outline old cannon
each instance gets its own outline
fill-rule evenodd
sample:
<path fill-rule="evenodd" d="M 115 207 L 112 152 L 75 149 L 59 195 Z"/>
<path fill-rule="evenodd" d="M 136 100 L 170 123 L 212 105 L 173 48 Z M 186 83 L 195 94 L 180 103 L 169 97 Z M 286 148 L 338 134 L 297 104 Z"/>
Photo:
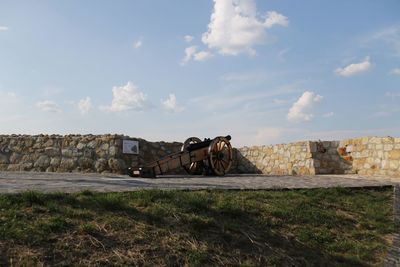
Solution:
<path fill-rule="evenodd" d="M 213 139 L 205 139 L 202 141 L 196 137 L 189 137 L 183 144 L 180 152 L 174 153 L 150 163 L 145 166 L 137 168 L 128 168 L 128 175 L 132 177 L 140 177 L 153 178 L 159 175 L 165 174 L 172 170 L 182 167 L 185 169 L 188 174 L 196 175 L 197 174 L 212 175 L 223 176 L 228 172 L 232 164 L 233 156 L 232 147 L 229 141 L 231 140 L 231 136 L 219 136 Z"/>

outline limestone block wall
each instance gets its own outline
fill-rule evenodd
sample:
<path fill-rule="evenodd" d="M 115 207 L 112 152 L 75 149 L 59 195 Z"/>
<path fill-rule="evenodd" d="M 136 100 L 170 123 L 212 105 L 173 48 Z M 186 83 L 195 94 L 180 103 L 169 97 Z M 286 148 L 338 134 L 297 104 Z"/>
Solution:
<path fill-rule="evenodd" d="M 400 138 L 386 137 L 362 137 L 364 138 L 347 139 L 340 141 L 339 148 L 340 152 L 351 164 L 352 168 L 352 172 L 364 175 L 381 175 L 396 176 L 400 177 Z"/>
<path fill-rule="evenodd" d="M 310 142 L 306 141 L 307 142 L 301 142 L 268 146 L 257 146 L 240 148 L 235 150 L 235 157 L 232 172 L 243 173 L 258 173 L 278 175 L 315 174 L 315 171 Z"/>
<path fill-rule="evenodd" d="M 176 142 L 172 143 L 160 142 L 149 142 L 145 140 L 121 135 L 68 135 L 64 136 L 56 135 L 38 135 L 34 136 L 26 135 L 0 135 L 0 171 L 36 171 L 59 172 L 74 172 L 78 171 L 87 172 L 103 172 L 124 173 L 128 166 L 139 166 L 173 152 L 179 151 L 182 144 Z M 139 155 L 122 154 L 122 141 L 126 139 L 129 140 L 135 140 L 139 142 Z"/>
<path fill-rule="evenodd" d="M 400 177 L 400 138 L 386 137 L 363 137 L 361 138 L 347 139 L 340 141 L 311 141 L 269 146 L 257 146 L 240 148 L 235 150 L 235 161 L 232 172 L 245 173 L 259 173 L 275 175 L 306 174 L 346 174 L 379 175 Z"/>

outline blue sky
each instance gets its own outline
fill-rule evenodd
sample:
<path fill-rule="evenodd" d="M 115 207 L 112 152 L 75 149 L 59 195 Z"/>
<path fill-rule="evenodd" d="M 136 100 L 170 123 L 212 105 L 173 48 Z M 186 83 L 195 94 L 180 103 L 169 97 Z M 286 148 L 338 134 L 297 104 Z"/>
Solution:
<path fill-rule="evenodd" d="M 269 144 L 314 139 L 332 140 L 360 136 L 400 136 L 400 2 L 396 0 L 374 1 L 370 0 L 334 1 L 237 0 L 132 1 L 0 1 L 0 134 L 19 134 L 119 133 L 151 140 L 182 141 L 190 136 L 207 137 L 231 134 L 235 146 Z"/>

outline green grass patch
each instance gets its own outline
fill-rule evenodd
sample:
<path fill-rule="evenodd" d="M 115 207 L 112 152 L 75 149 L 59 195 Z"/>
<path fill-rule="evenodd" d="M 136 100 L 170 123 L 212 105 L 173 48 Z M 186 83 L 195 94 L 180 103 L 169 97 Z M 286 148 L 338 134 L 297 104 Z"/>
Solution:
<path fill-rule="evenodd" d="M 374 266 L 382 264 L 390 242 L 389 238 L 395 227 L 392 218 L 392 198 L 393 192 L 392 188 L 372 189 L 352 189 L 335 188 L 325 189 L 282 191 L 181 191 L 147 190 L 119 193 L 98 193 L 87 191 L 75 194 L 26 192 L 19 194 L 0 194 L 0 265 L 44 265 L 48 266 L 85 265 L 204 266 Z"/>

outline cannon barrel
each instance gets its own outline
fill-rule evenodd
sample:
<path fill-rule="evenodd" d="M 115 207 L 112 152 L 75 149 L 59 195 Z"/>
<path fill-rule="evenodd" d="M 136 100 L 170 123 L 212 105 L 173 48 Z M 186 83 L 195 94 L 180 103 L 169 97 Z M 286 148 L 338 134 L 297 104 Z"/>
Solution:
<path fill-rule="evenodd" d="M 213 140 L 214 139 L 206 139 L 205 141 L 197 143 L 194 143 L 187 146 L 186 150 L 190 152 L 199 149 L 204 148 L 209 146 Z M 228 135 L 223 138 L 225 138 L 229 141 L 231 140 L 231 136 L 229 135 Z"/>

